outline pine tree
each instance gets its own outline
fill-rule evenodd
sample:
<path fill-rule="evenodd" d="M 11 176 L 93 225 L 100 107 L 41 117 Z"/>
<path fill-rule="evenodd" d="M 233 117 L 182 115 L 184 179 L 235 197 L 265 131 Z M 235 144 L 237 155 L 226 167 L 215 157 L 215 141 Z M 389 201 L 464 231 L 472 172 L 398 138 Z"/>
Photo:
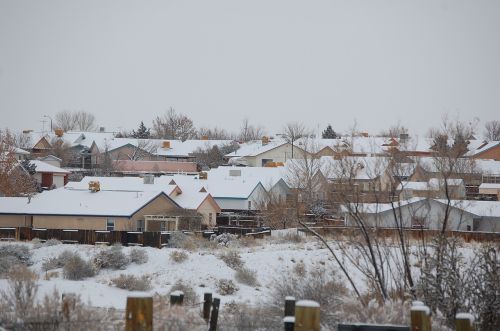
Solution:
<path fill-rule="evenodd" d="M 150 129 L 145 127 L 145 126 L 142 120 L 137 131 L 133 130 L 132 135 L 133 138 L 144 139 L 149 139 L 150 137 Z"/>
<path fill-rule="evenodd" d="M 21 165 L 30 175 L 34 175 L 36 172 L 36 165 L 32 163 L 28 160 L 23 160 L 22 162 L 21 160 Z"/>
<path fill-rule="evenodd" d="M 322 136 L 323 139 L 335 139 L 337 138 L 337 134 L 336 133 L 333 129 L 331 125 L 329 124 L 325 130 L 323 131 Z"/>

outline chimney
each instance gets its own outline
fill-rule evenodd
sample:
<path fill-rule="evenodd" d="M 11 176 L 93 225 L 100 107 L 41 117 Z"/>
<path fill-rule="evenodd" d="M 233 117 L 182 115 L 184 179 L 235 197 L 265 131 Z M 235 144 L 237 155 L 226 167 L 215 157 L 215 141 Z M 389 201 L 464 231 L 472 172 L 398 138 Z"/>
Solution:
<path fill-rule="evenodd" d="M 202 137 L 201 135 L 201 140 L 209 140 L 209 136 L 207 135 L 203 135 Z"/>
<path fill-rule="evenodd" d="M 399 139 L 400 137 L 400 140 L 404 141 L 408 140 L 409 136 L 407 133 L 401 133 Z"/>
<path fill-rule="evenodd" d="M 269 138 L 267 136 L 263 136 L 261 140 L 262 142 L 262 146 L 264 146 L 268 144 L 269 142 Z"/>
<path fill-rule="evenodd" d="M 99 130 L 100 134 L 101 133 L 105 132 L 105 127 L 100 127 Z"/>
<path fill-rule="evenodd" d="M 58 128 L 59 129 L 55 129 L 54 132 L 57 137 L 62 137 L 64 133 L 64 131 L 63 130 Z"/>
<path fill-rule="evenodd" d="M 89 190 L 93 193 L 100 191 L 100 182 L 98 181 L 89 181 L 88 186 Z"/>
<path fill-rule="evenodd" d="M 203 172 L 203 171 L 199 173 L 199 179 L 203 179 L 206 180 L 208 176 L 208 173 L 207 172 Z"/>
<path fill-rule="evenodd" d="M 364 137 L 369 137 L 369 136 L 368 132 L 361 132 L 361 136 Z"/>
<path fill-rule="evenodd" d="M 162 146 L 164 149 L 168 149 L 172 148 L 170 146 L 170 141 L 163 141 Z"/>
<path fill-rule="evenodd" d="M 146 174 L 148 175 L 144 175 L 143 179 L 143 183 L 146 184 L 154 184 L 154 175 L 150 174 Z"/>

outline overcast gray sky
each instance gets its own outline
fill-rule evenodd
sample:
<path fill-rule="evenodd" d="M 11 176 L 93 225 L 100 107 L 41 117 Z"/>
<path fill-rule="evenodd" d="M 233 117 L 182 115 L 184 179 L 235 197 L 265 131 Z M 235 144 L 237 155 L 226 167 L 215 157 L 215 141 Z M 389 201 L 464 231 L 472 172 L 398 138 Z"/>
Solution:
<path fill-rule="evenodd" d="M 277 132 L 286 121 L 303 121 L 308 127 L 324 126 L 330 122 L 339 131 L 348 129 L 356 118 L 360 129 L 375 133 L 399 120 L 415 132 L 422 133 L 427 127 L 438 124 L 442 113 L 457 114 L 465 121 L 477 116 L 483 122 L 500 118 L 500 0 L 331 0 L 327 1 L 219 0 L 134 1 L 0 0 L 0 95 L 1 127 L 41 129 L 42 114 L 53 115 L 61 110 L 84 110 L 95 114 L 99 124 L 111 130 L 119 127 L 133 129 L 142 119 L 149 127 L 154 116 L 164 113 L 170 106 L 192 118 L 197 126 L 217 126 L 237 131 L 243 118 L 265 126 L 270 133 Z"/>

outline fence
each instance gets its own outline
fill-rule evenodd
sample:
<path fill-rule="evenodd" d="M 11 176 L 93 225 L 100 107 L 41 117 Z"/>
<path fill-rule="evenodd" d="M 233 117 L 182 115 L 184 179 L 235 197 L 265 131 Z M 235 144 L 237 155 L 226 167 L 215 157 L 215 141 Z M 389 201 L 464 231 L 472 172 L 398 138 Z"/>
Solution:
<path fill-rule="evenodd" d="M 461 238 L 466 242 L 476 241 L 477 242 L 500 242 L 500 233 L 464 231 L 447 231 L 446 235 L 450 237 L 456 237 Z M 322 235 L 341 236 L 351 236 L 360 234 L 360 229 L 353 227 L 321 226 L 319 227 L 312 226 L 309 228 Z M 416 229 L 403 229 L 406 237 L 412 240 L 422 240 L 422 238 L 432 238 L 437 236 L 440 234 L 440 230 Z M 399 234 L 398 229 L 392 228 L 378 228 L 375 230 L 378 236 L 389 238 L 398 238 Z M 298 231 L 310 234 L 310 230 L 303 228 L 299 228 Z"/>

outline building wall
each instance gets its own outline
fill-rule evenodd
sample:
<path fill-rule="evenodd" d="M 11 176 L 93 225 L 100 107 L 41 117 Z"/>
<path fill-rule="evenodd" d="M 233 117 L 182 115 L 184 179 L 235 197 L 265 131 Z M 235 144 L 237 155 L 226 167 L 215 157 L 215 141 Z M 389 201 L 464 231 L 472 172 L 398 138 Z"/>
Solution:
<path fill-rule="evenodd" d="M 110 158 L 113 160 L 130 160 L 130 156 L 134 155 L 134 151 L 136 154 L 141 156 L 136 159 L 141 160 L 154 160 L 155 158 L 154 156 L 140 149 L 136 152 L 136 148 L 135 148 L 131 146 L 124 146 L 109 152 Z M 104 158 L 104 154 L 103 153 L 100 158 L 101 162 Z"/>
<path fill-rule="evenodd" d="M 133 228 L 135 229 L 135 225 L 137 220 L 144 220 L 144 215 L 170 215 L 177 210 L 182 210 L 174 204 L 171 200 L 161 194 L 160 196 L 159 196 L 137 212 L 132 216 L 131 220 L 133 224 Z"/>
<path fill-rule="evenodd" d="M 248 166 L 257 167 L 261 167 L 263 159 L 270 160 L 273 162 L 283 162 L 283 163 L 292 158 L 292 145 L 287 143 L 271 150 L 270 150 L 256 156 L 249 157 L 245 157 Z M 303 152 L 302 149 L 294 144 L 293 152 L 294 158 L 300 158 Z"/>
<path fill-rule="evenodd" d="M 491 159 L 495 160 L 500 161 L 500 144 L 486 151 L 475 156 L 474 157 L 474 158 L 481 159 Z"/>
<path fill-rule="evenodd" d="M 30 217 L 31 216 L 19 215 L 0 215 L 0 227 L 27 227 L 31 226 Z"/>
<path fill-rule="evenodd" d="M 473 225 L 473 229 L 474 231 L 483 232 L 500 232 L 500 217 L 483 217 L 479 219 L 474 219 Z"/>
<path fill-rule="evenodd" d="M 35 215 L 33 218 L 33 228 L 60 229 L 71 229 L 94 230 L 106 230 L 107 221 L 107 217 L 79 216 L 49 216 Z M 119 218 L 113 218 L 115 221 L 115 230 L 125 231 L 126 230 L 135 230 L 135 224 L 132 229 L 130 220 L 124 216 Z"/>
<path fill-rule="evenodd" d="M 218 210 L 214 206 L 210 201 L 209 199 L 206 199 L 200 206 L 197 210 L 197 212 L 201 214 L 203 218 L 202 219 L 202 224 L 208 227 L 215 227 L 216 225 L 216 218 Z M 210 215 L 208 214 L 212 214 L 212 218 L 210 222 Z"/>

